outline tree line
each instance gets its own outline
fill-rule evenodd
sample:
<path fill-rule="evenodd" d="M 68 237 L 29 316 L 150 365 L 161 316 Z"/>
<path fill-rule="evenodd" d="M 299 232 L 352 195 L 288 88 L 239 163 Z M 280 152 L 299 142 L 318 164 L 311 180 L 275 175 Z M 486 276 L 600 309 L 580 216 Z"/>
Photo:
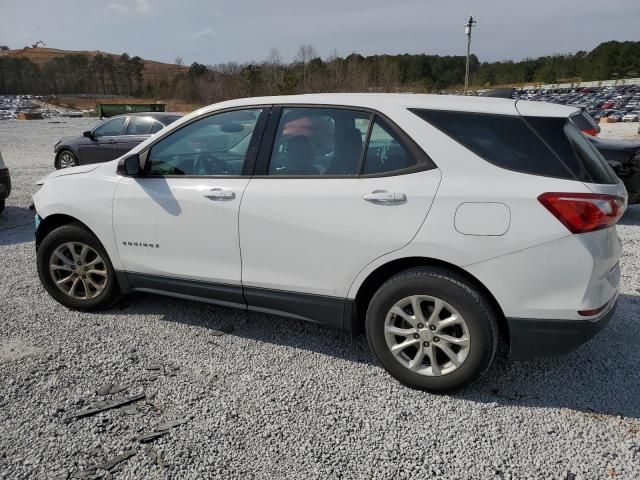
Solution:
<path fill-rule="evenodd" d="M 0 56 L 0 94 L 102 94 L 143 96 L 145 85 L 143 81 L 144 63 L 139 56 L 130 57 L 126 52 L 118 57 L 100 54 L 90 57 L 83 54 L 71 54 L 53 58 L 40 68 L 29 59 L 24 57 Z"/>
<path fill-rule="evenodd" d="M 242 64 L 235 62 L 207 66 L 195 62 L 182 73 L 152 81 L 144 81 L 144 65 L 140 57 L 131 57 L 125 53 L 118 57 L 98 54 L 92 58 L 79 54 L 53 58 L 41 69 L 26 58 L 0 56 L 0 93 L 17 94 L 57 94 L 72 93 L 129 95 L 160 98 L 172 98 L 204 103 L 210 103 L 238 97 L 319 92 L 393 91 L 435 92 L 460 88 L 464 84 L 465 57 L 417 54 L 363 56 L 356 53 L 341 58 L 336 53 L 322 60 L 312 45 L 302 45 L 291 63 L 285 63 L 277 49 L 273 49 L 265 61 Z M 612 41 L 601 44 L 590 52 L 581 51 L 574 54 L 548 56 L 514 62 L 480 62 L 474 54 L 470 59 L 471 86 L 485 88 L 497 85 L 525 83 L 551 83 L 559 81 L 596 80 L 640 76 L 640 42 L 622 42 Z M 182 58 L 175 60 L 181 65 Z"/>

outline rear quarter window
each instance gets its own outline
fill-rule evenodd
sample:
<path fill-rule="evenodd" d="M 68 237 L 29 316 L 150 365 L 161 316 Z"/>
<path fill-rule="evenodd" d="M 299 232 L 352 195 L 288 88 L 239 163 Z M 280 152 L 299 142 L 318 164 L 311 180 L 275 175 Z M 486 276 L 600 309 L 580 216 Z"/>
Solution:
<path fill-rule="evenodd" d="M 616 183 L 615 176 L 604 160 L 594 148 L 589 148 L 588 142 L 567 118 L 525 117 L 477 113 L 428 110 L 411 110 L 416 114 L 488 162 L 503 168 L 529 174 L 581 181 L 591 183 Z M 584 144 L 578 140 L 584 140 Z"/>

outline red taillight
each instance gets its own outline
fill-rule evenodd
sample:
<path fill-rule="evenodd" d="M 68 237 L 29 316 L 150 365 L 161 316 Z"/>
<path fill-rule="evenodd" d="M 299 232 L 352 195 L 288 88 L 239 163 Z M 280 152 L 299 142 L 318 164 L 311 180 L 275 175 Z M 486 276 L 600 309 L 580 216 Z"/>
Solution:
<path fill-rule="evenodd" d="M 599 133 L 599 131 L 597 129 L 593 128 L 591 129 L 583 129 L 582 132 L 583 133 L 587 135 L 593 136 L 597 136 Z"/>
<path fill-rule="evenodd" d="M 609 227 L 617 222 L 624 212 L 625 208 L 625 199 L 617 196 L 601 194 L 581 193 L 568 193 L 550 192 L 539 195 L 538 200 L 562 223 L 573 233 L 584 233 Z"/>

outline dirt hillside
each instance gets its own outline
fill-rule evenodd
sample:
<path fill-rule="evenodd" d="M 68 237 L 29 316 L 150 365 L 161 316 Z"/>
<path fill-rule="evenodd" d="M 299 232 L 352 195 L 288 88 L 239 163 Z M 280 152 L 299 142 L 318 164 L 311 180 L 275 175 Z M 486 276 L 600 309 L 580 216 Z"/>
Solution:
<path fill-rule="evenodd" d="M 15 50 L 0 51 L 0 55 L 28 58 L 35 64 L 41 68 L 51 59 L 57 57 L 74 54 L 83 54 L 92 59 L 97 53 L 106 56 L 110 56 L 116 59 L 121 55 L 98 51 L 74 51 L 43 47 L 26 48 Z M 145 81 L 154 82 L 163 78 L 168 79 L 181 72 L 188 70 L 188 67 L 164 63 L 151 60 L 143 60 L 145 68 L 143 73 Z M 135 55 L 130 53 L 131 56 Z"/>

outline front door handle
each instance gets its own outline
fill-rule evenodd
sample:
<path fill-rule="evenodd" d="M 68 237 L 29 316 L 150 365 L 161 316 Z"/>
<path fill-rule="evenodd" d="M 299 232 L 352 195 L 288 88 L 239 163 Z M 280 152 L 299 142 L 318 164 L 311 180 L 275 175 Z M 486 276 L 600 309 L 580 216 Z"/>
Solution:
<path fill-rule="evenodd" d="M 376 190 L 372 192 L 364 195 L 363 194 L 363 199 L 372 203 L 379 204 L 398 204 L 406 202 L 406 194 L 397 192 L 390 192 L 383 190 Z"/>
<path fill-rule="evenodd" d="M 231 200 L 235 198 L 235 192 L 221 188 L 217 187 L 213 188 L 206 194 L 204 196 L 212 200 L 220 201 Z"/>

